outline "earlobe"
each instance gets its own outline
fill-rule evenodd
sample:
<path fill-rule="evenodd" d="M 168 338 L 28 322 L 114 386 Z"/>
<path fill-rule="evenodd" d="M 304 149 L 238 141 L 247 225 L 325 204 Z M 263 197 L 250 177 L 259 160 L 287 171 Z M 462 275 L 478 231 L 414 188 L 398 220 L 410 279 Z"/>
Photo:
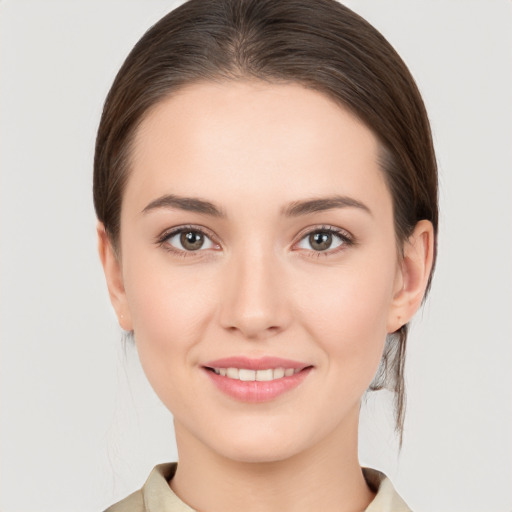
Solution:
<path fill-rule="evenodd" d="M 98 250 L 105 276 L 111 302 L 117 316 L 120 327 L 127 331 L 132 331 L 133 327 L 127 301 L 124 285 L 121 263 L 113 248 L 112 243 L 102 223 L 98 222 L 97 228 L 98 244 Z"/>
<path fill-rule="evenodd" d="M 422 220 L 417 223 L 412 234 L 404 244 L 403 253 L 398 279 L 400 284 L 396 289 L 388 322 L 388 333 L 396 332 L 400 327 L 408 322 L 419 308 L 425 294 L 433 264 L 434 248 L 434 232 L 432 223 L 426 220 Z"/>

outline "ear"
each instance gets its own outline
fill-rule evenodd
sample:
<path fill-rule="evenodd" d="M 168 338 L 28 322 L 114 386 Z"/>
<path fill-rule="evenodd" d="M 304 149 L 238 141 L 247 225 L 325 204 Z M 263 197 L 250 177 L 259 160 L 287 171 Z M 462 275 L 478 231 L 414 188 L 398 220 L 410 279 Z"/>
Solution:
<path fill-rule="evenodd" d="M 399 329 L 411 319 L 420 306 L 424 296 L 432 268 L 434 251 L 434 232 L 432 222 L 422 219 L 416 226 L 412 234 L 404 244 L 403 251 L 403 257 L 398 270 L 392 305 L 389 315 L 387 328 L 389 333 L 393 333 Z"/>
<path fill-rule="evenodd" d="M 112 243 L 102 223 L 98 222 L 97 228 L 98 244 L 98 251 L 103 268 L 111 301 L 117 316 L 119 324 L 124 331 L 132 331 L 133 327 L 125 291 L 121 263 L 112 245 Z"/>

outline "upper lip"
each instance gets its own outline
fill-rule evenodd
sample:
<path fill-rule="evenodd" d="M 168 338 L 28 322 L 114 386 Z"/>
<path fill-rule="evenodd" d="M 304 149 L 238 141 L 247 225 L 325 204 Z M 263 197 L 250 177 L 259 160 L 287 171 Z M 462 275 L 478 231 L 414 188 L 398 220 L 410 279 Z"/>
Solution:
<path fill-rule="evenodd" d="M 267 356 L 259 358 L 251 358 L 243 356 L 231 357 L 223 358 L 207 362 L 202 366 L 209 368 L 239 368 L 255 370 L 259 370 L 281 368 L 292 368 L 295 370 L 301 370 L 311 365 L 302 362 L 276 357 Z"/>

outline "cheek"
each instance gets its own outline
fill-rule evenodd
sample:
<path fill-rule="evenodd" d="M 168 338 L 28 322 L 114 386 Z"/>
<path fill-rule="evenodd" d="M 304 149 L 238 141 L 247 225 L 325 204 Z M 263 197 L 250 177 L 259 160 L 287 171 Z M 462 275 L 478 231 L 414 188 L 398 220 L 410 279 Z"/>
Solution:
<path fill-rule="evenodd" d="M 160 389 L 172 385 L 173 376 L 177 377 L 189 367 L 194 353 L 193 347 L 200 342 L 212 313 L 212 295 L 209 291 L 211 283 L 199 278 L 192 266 L 176 269 L 165 263 L 165 256 L 162 262 L 149 258 L 138 258 L 136 263 L 129 266 L 125 275 L 126 293 L 133 324 L 134 335 L 140 360 L 147 376 L 159 396 Z"/>
<path fill-rule="evenodd" d="M 328 355 L 330 365 L 336 366 L 338 370 L 342 367 L 345 374 L 357 374 L 371 380 L 379 364 L 387 334 L 387 322 L 392 301 L 394 281 L 394 260 L 392 256 L 376 262 L 372 259 L 361 261 L 361 265 L 340 267 L 339 272 L 327 273 L 322 277 L 317 274 L 313 294 L 311 286 L 306 294 L 306 288 L 297 295 L 302 297 L 300 309 L 307 312 L 303 317 L 307 323 L 306 327 Z"/>
<path fill-rule="evenodd" d="M 157 344 L 163 342 L 166 346 L 170 345 L 168 338 L 174 334 L 174 338 L 180 339 L 184 342 L 193 335 L 194 320 L 197 320 L 197 312 L 198 304 L 193 292 L 194 288 L 190 283 L 183 283 L 181 279 L 175 279 L 172 275 L 162 279 L 160 275 L 146 274 L 147 278 L 136 281 L 131 281 L 127 294 L 133 321 L 134 331 L 141 341 Z"/>

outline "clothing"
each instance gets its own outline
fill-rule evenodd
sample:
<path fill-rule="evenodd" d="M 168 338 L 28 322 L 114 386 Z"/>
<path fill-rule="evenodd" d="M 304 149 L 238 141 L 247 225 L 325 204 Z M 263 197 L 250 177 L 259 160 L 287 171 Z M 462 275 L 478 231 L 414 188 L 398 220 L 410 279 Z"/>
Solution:
<path fill-rule="evenodd" d="M 105 512 L 194 512 L 194 510 L 180 500 L 172 490 L 168 483 L 175 473 L 177 467 L 177 463 L 159 464 L 154 468 L 143 487 L 123 500 L 109 507 Z M 396 492 L 388 478 L 382 473 L 373 469 L 363 468 L 363 474 L 369 486 L 376 494 L 375 498 L 366 509 L 365 512 L 412 512 Z"/>

